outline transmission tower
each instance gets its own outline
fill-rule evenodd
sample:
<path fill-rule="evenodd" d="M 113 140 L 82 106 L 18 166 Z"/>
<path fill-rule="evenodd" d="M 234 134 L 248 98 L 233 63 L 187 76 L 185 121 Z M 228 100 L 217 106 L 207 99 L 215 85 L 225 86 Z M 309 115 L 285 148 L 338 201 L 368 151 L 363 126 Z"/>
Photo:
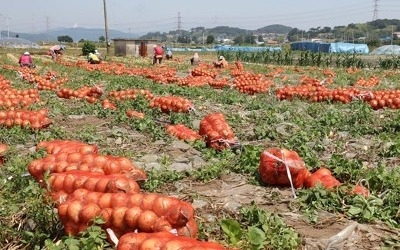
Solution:
<path fill-rule="evenodd" d="M 46 16 L 46 27 L 47 39 L 47 43 L 49 41 L 49 37 L 50 27 L 49 18 L 50 17 Z"/>
<path fill-rule="evenodd" d="M 374 21 L 378 19 L 378 1 L 380 0 L 374 0 L 374 6 L 373 17 L 373 21 Z"/>
<path fill-rule="evenodd" d="M 178 12 L 178 21 L 177 25 L 179 25 L 177 27 L 178 31 L 181 31 L 181 14 L 182 13 Z"/>

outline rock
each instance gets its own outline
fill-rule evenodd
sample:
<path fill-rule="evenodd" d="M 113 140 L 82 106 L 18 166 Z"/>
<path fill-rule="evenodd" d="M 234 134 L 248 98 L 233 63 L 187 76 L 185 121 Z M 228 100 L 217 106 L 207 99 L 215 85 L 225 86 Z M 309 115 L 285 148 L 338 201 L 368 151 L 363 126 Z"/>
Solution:
<path fill-rule="evenodd" d="M 192 162 L 192 166 L 195 170 L 196 169 L 203 167 L 207 165 L 207 162 L 206 162 L 200 157 L 196 155 L 194 156 L 193 157 Z"/>
<path fill-rule="evenodd" d="M 144 165 L 144 169 L 147 170 L 159 170 L 163 167 L 162 166 L 160 163 L 154 162 L 150 162 L 152 163 L 145 163 Z"/>
<path fill-rule="evenodd" d="M 201 156 L 203 154 L 201 152 L 193 148 L 192 147 L 189 151 L 188 149 L 188 154 L 189 152 L 192 156 L 193 155 Z"/>
<path fill-rule="evenodd" d="M 122 138 L 120 137 L 115 140 L 115 144 L 120 145 L 122 144 Z"/>
<path fill-rule="evenodd" d="M 234 201 L 229 201 L 223 205 L 223 208 L 232 213 L 237 213 L 242 206 L 243 205 L 238 202 Z"/>
<path fill-rule="evenodd" d="M 140 162 L 136 161 L 132 163 L 134 164 L 134 165 L 141 169 L 144 169 L 145 167 L 145 163 L 144 162 Z"/>
<path fill-rule="evenodd" d="M 165 145 L 166 145 L 166 142 L 163 140 L 158 140 L 154 142 L 154 145 L 160 145 L 158 146 Z"/>
<path fill-rule="evenodd" d="M 208 214 L 204 215 L 205 220 L 210 223 L 214 223 L 217 219 L 217 217 L 211 214 Z"/>
<path fill-rule="evenodd" d="M 128 130 L 125 128 L 114 126 L 111 130 L 111 132 L 115 135 L 121 134 L 125 135 L 123 134 L 128 134 Z"/>
<path fill-rule="evenodd" d="M 201 200 L 193 200 L 192 205 L 194 209 L 201 209 L 205 207 L 209 204 L 207 201 Z"/>
<path fill-rule="evenodd" d="M 85 117 L 85 115 L 69 115 L 68 118 L 78 120 L 86 118 Z"/>
<path fill-rule="evenodd" d="M 188 188 L 187 184 L 183 183 L 179 181 L 178 181 L 174 183 L 175 189 L 176 187 L 176 192 L 180 193 L 184 190 L 187 190 Z"/>
<path fill-rule="evenodd" d="M 194 130 L 199 130 L 200 126 L 200 123 L 201 121 L 197 119 L 195 119 L 194 121 L 193 119 L 192 125 Z"/>
<path fill-rule="evenodd" d="M 352 159 L 356 157 L 357 155 L 357 153 L 347 152 L 345 155 L 346 158 Z"/>
<path fill-rule="evenodd" d="M 188 163 L 191 161 L 187 158 L 182 156 L 179 156 L 175 158 L 174 161 L 174 162 L 181 163 Z"/>
<path fill-rule="evenodd" d="M 186 154 L 184 152 L 178 149 L 174 148 L 170 150 L 169 149 L 168 154 L 172 157 L 170 158 L 175 158 L 173 159 L 177 158 L 182 157 Z"/>
<path fill-rule="evenodd" d="M 141 162 L 142 160 L 145 164 L 148 163 L 158 162 L 159 158 L 159 156 L 155 154 L 147 154 L 149 155 L 145 155 L 141 158 Z"/>
<path fill-rule="evenodd" d="M 171 147 L 171 148 L 178 149 L 183 150 L 181 151 L 186 151 L 190 149 L 191 147 L 190 145 L 184 142 L 179 140 L 176 140 L 172 142 Z"/>
<path fill-rule="evenodd" d="M 349 137 L 349 133 L 347 132 L 338 132 L 337 134 L 339 138 L 343 138 L 344 139 L 348 137 Z"/>
<path fill-rule="evenodd" d="M 179 172 L 187 171 L 192 170 L 192 164 L 182 163 L 179 162 L 175 162 L 173 163 L 168 167 L 172 170 Z"/>

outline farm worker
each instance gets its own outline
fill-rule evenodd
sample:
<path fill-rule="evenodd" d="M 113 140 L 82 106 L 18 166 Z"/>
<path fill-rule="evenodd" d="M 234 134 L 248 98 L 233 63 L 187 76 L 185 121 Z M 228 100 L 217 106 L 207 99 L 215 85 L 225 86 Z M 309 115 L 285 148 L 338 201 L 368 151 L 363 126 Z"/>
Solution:
<path fill-rule="evenodd" d="M 200 61 L 198 53 L 196 53 L 198 52 L 194 53 L 193 57 L 190 59 L 191 65 L 198 65 L 199 61 Z"/>
<path fill-rule="evenodd" d="M 19 61 L 19 65 L 22 67 L 34 67 L 33 62 L 33 60 L 29 52 L 25 52 L 20 56 Z"/>
<path fill-rule="evenodd" d="M 168 60 L 173 58 L 172 51 L 170 48 L 167 48 L 166 51 L 166 59 L 168 59 Z"/>
<path fill-rule="evenodd" d="M 222 56 L 219 56 L 219 58 L 217 62 L 214 62 L 214 66 L 217 68 L 227 68 L 228 66 L 228 62 L 225 60 L 224 56 L 220 55 Z"/>
<path fill-rule="evenodd" d="M 91 64 L 98 64 L 100 63 L 100 59 L 99 58 L 96 54 L 92 53 L 89 53 L 88 58 L 88 62 Z"/>
<path fill-rule="evenodd" d="M 154 56 L 153 60 L 153 64 L 161 64 L 164 52 L 163 48 L 162 47 L 158 45 L 154 45 L 153 48 Z"/>
<path fill-rule="evenodd" d="M 65 50 L 65 46 L 61 45 L 55 45 L 51 47 L 50 47 L 49 51 L 51 56 L 52 56 L 53 59 L 56 59 L 58 55 L 62 55 L 63 51 Z"/>
<path fill-rule="evenodd" d="M 101 61 L 102 59 L 102 54 L 97 50 L 95 50 L 94 53 Z"/>

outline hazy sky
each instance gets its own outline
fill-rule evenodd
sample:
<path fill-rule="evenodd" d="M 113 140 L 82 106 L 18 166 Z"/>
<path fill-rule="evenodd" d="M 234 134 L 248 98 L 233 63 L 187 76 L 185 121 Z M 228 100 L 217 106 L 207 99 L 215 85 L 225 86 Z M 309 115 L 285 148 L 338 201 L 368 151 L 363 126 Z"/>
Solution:
<path fill-rule="evenodd" d="M 109 29 L 115 29 L 136 34 L 158 31 L 162 32 L 178 29 L 178 22 L 183 30 L 188 30 L 192 28 L 202 26 L 208 28 L 219 26 L 228 26 L 249 29 L 255 29 L 274 24 L 281 24 L 305 30 L 312 28 L 329 26 L 330 27 L 372 21 L 375 1 L 371 0 L 277 0 L 273 1 L 259 0 L 246 0 L 242 1 L 236 0 L 203 0 L 199 1 L 187 0 L 106 0 Z M 104 15 L 103 0 L 1 0 L 0 17 L 0 29 L 18 32 L 29 32 L 36 33 L 55 28 L 63 27 L 104 28 Z M 378 0 L 378 19 L 400 19 L 400 0 Z"/>

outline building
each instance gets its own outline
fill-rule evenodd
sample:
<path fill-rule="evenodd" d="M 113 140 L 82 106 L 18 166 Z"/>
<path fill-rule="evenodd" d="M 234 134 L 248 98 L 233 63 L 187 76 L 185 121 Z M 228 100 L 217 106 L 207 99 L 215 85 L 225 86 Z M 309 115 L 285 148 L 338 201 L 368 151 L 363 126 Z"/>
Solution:
<path fill-rule="evenodd" d="M 112 39 L 114 44 L 114 50 L 115 56 L 122 56 L 147 57 L 152 55 L 153 53 L 153 46 L 159 44 L 158 40 L 140 39 L 133 39 L 115 38 L 117 39 Z"/>

